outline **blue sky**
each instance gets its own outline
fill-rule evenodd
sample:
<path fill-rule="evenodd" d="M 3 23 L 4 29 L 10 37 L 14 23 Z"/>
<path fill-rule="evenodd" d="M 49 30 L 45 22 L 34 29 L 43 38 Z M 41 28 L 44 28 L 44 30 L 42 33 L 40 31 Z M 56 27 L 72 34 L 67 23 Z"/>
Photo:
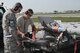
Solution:
<path fill-rule="evenodd" d="M 0 2 L 4 2 L 4 6 L 7 6 L 7 8 L 11 8 L 16 2 L 21 2 L 24 8 L 23 8 L 22 12 L 27 10 L 29 8 L 33 9 L 35 13 L 36 12 L 53 12 L 55 10 L 61 11 L 70 10 L 80 10 L 80 0 L 0 0 Z"/>

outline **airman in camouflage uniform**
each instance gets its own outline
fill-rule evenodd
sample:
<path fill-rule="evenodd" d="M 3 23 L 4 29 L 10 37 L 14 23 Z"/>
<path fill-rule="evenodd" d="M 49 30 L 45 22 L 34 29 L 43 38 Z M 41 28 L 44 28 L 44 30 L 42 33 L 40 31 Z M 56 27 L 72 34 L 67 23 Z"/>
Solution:
<path fill-rule="evenodd" d="M 18 46 L 19 42 L 18 41 L 17 34 L 16 21 L 16 15 L 15 14 L 20 12 L 22 10 L 22 6 L 21 3 L 16 3 L 14 7 L 6 12 L 3 17 L 2 24 L 4 36 L 4 53 L 19 53 L 18 50 Z"/>

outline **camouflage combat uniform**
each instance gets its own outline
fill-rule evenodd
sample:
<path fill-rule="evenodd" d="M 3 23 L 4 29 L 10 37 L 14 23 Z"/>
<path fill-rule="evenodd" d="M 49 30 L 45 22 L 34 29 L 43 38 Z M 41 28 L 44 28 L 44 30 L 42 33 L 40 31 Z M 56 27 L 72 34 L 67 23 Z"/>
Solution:
<path fill-rule="evenodd" d="M 17 37 L 16 30 L 17 32 L 16 27 L 16 18 L 15 13 L 14 13 L 10 10 L 8 10 L 4 15 L 3 17 L 2 24 L 4 36 L 4 53 L 18 53 L 18 52 L 17 48 L 18 50 L 17 46 L 18 48 L 16 41 L 18 40 Z"/>

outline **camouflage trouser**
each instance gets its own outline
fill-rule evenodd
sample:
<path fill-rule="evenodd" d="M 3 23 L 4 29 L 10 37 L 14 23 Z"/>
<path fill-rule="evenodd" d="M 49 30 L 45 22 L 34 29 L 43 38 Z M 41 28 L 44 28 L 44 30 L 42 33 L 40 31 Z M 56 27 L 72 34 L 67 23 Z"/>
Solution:
<path fill-rule="evenodd" d="M 20 53 L 18 51 L 18 47 L 14 38 L 12 37 L 4 37 L 4 53 Z"/>

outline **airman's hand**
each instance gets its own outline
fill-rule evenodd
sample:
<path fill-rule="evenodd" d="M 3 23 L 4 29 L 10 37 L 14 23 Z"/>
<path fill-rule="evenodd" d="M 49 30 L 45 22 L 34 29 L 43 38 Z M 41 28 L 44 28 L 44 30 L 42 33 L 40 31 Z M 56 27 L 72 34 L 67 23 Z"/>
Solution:
<path fill-rule="evenodd" d="M 23 39 L 25 37 L 25 33 L 22 33 L 21 37 L 22 36 Z"/>

